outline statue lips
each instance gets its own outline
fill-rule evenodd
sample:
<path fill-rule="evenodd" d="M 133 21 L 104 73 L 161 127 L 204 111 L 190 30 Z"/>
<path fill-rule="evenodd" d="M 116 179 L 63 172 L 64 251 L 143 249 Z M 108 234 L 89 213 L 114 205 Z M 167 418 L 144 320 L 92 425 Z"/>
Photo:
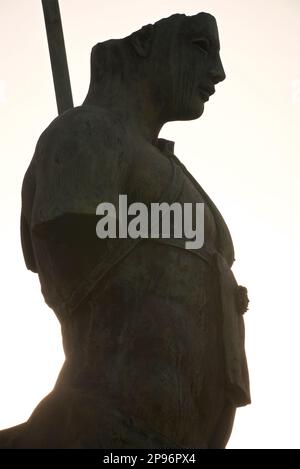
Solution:
<path fill-rule="evenodd" d="M 208 101 L 210 96 L 215 93 L 215 91 L 214 87 L 210 88 L 204 89 L 199 89 L 199 95 L 200 97 L 203 101 L 204 102 Z"/>

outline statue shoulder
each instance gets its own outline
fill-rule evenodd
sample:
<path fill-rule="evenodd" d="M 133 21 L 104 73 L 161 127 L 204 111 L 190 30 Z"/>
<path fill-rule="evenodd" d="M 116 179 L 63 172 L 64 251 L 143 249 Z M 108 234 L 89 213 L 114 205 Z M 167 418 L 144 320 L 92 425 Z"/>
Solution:
<path fill-rule="evenodd" d="M 116 117 L 104 110 L 91 106 L 82 106 L 70 110 L 55 119 L 42 134 L 37 144 L 34 156 L 24 178 L 22 190 L 22 212 L 32 227 L 67 214 L 95 214 L 96 208 L 101 200 L 114 202 L 118 194 L 125 190 L 125 185 L 130 170 L 131 158 L 126 145 L 127 136 L 123 125 Z"/>
<path fill-rule="evenodd" d="M 124 147 L 127 139 L 127 132 L 122 122 L 111 112 L 96 106 L 79 106 L 68 111 L 57 117 L 44 131 L 38 141 L 36 154 L 38 158 L 44 153 L 57 150 L 66 157 L 71 157 L 69 149 L 73 151 L 77 149 L 84 150 L 84 146 L 89 151 L 96 150 L 100 158 L 106 155 L 102 151 L 100 155 L 99 149 L 105 149 L 110 151 L 117 151 Z M 65 152 L 61 151 L 65 148 Z"/>

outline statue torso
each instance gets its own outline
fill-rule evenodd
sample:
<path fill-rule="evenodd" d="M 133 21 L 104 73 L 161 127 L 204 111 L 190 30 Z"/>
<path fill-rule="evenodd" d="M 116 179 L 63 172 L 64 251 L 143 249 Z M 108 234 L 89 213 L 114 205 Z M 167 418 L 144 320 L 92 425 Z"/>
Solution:
<path fill-rule="evenodd" d="M 161 433 L 182 445 L 199 445 L 199 440 L 205 442 L 223 407 L 225 395 L 220 313 L 216 276 L 210 265 L 197 253 L 173 245 L 150 240 L 140 240 L 129 253 L 113 263 L 101 279 L 89 283 L 90 274 L 107 259 L 113 258 L 116 244 L 123 240 L 100 241 L 95 235 L 95 219 L 79 215 L 79 224 L 90 223 L 88 235 L 72 237 L 72 230 L 65 236 L 69 224 L 60 219 L 55 226 L 55 235 L 34 236 L 33 243 L 39 266 L 41 282 L 46 300 L 58 306 L 57 313 L 62 321 L 65 353 L 68 359 L 57 385 L 89 389 L 91 393 L 96 388 L 117 399 L 121 411 L 128 412 L 145 422 L 145 426 Z M 205 249 L 217 250 L 217 231 L 215 215 L 202 194 L 172 158 L 157 148 L 132 138 L 131 172 L 128 182 L 128 200 L 150 203 L 159 201 L 164 193 L 170 194 L 169 187 L 175 164 L 177 168 L 177 182 L 180 189 L 177 199 L 169 202 L 205 202 Z M 80 292 L 82 281 L 85 285 L 82 291 L 89 293 L 78 304 L 67 318 L 61 315 L 60 304 L 65 302 L 67 291 Z"/>

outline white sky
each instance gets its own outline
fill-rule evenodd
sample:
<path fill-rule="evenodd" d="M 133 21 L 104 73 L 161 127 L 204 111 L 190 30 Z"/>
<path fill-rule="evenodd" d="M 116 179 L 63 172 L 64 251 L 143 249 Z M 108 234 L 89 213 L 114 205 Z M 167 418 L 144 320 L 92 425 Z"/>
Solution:
<path fill-rule="evenodd" d="M 66 45 L 75 104 L 80 104 L 85 96 L 89 81 L 89 56 L 92 45 L 105 39 L 122 37 L 144 25 L 177 12 L 189 14 L 206 11 L 215 15 L 219 26 L 223 62 L 227 75 L 226 81 L 217 86 L 217 93 L 211 98 L 201 119 L 193 122 L 168 124 L 160 135 L 176 141 L 176 153 L 217 204 L 229 225 L 236 248 L 235 272 L 240 283 L 248 286 L 252 306 L 246 316 L 247 348 L 253 404 L 238 411 L 229 448 L 300 448 L 299 422 L 300 418 L 300 385 L 299 366 L 300 354 L 299 261 L 299 188 L 300 48 L 300 0 L 151 0 L 109 0 L 60 0 Z M 0 76 L 0 206 L 1 213 L 0 248 L 1 269 L 0 274 L 1 301 L 0 314 L 0 428 L 5 428 L 26 420 L 36 405 L 52 388 L 63 360 L 59 325 L 53 313 L 43 302 L 37 277 L 25 269 L 21 249 L 19 231 L 20 195 L 23 176 L 32 156 L 38 136 L 57 114 L 40 0 L 0 0 L 0 41 L 1 45 Z"/>

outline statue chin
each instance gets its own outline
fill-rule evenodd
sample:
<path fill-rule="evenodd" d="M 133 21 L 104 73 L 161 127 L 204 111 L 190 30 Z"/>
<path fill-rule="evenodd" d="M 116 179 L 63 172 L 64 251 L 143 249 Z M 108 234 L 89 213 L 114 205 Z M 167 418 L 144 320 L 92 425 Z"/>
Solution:
<path fill-rule="evenodd" d="M 193 103 L 193 105 L 188 108 L 184 114 L 183 114 L 179 120 L 183 120 L 185 121 L 199 119 L 197 118 L 201 117 L 204 111 L 204 105 L 203 101 L 199 98 Z"/>
<path fill-rule="evenodd" d="M 204 111 L 204 107 L 205 107 L 203 102 L 201 100 L 201 103 L 199 107 L 195 113 L 195 115 L 194 119 L 196 119 L 202 116 L 202 115 Z"/>

